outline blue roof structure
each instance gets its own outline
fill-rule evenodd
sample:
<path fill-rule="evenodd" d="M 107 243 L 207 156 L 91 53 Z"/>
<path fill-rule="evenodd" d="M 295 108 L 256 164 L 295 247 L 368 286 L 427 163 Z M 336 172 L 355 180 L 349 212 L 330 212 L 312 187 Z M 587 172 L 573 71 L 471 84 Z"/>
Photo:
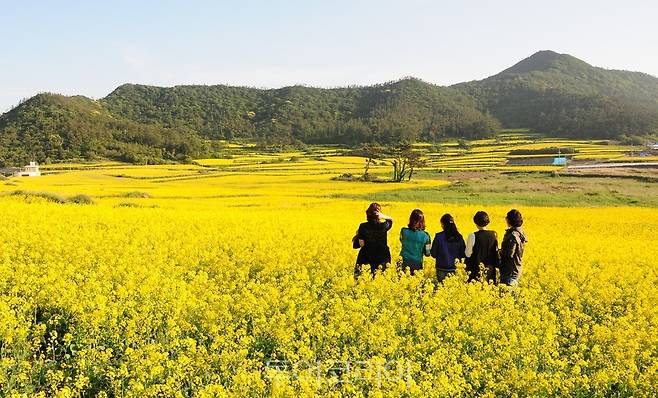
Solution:
<path fill-rule="evenodd" d="M 565 157 L 555 157 L 553 161 L 553 165 L 556 166 L 566 166 L 567 164 L 567 158 Z"/>

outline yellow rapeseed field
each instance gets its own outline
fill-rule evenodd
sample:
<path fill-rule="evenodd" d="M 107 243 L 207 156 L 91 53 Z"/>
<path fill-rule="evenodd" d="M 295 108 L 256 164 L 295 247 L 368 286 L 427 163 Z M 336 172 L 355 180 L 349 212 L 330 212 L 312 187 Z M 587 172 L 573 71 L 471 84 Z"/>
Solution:
<path fill-rule="evenodd" d="M 368 275 L 355 281 L 352 270 L 356 256 L 350 240 L 363 217 L 367 202 L 332 198 L 335 193 L 371 192 L 389 189 L 388 185 L 332 181 L 325 175 L 212 172 L 206 176 L 194 168 L 156 168 L 140 170 L 83 170 L 0 183 L 0 191 L 45 191 L 67 196 L 80 193 L 91 195 L 93 205 L 60 204 L 28 195 L 0 196 L 0 396 L 201 397 L 320 396 L 324 397 L 585 396 L 657 396 L 658 390 L 658 283 L 657 258 L 658 210 L 641 208 L 576 208 L 521 207 L 529 240 L 520 288 L 512 290 L 480 283 L 466 284 L 463 270 L 439 287 L 434 282 L 433 262 L 425 260 L 425 274 L 410 276 L 388 271 L 372 280 Z M 399 252 L 398 232 L 414 207 L 423 208 L 431 235 L 438 231 L 440 215 L 450 211 L 463 234 L 473 231 L 472 214 L 481 208 L 490 214 L 493 228 L 502 235 L 507 207 L 385 202 L 384 211 L 396 220 L 388 238 L 393 255 Z M 442 184 L 436 181 L 419 181 L 406 188 Z"/>

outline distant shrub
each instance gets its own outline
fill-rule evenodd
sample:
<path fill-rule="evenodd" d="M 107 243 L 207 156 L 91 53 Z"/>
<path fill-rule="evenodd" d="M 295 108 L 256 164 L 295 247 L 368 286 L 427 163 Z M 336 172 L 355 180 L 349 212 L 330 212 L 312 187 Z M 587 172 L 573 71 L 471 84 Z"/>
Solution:
<path fill-rule="evenodd" d="M 458 142 L 458 146 L 459 148 L 469 150 L 471 147 L 471 143 L 464 139 L 459 139 Z"/>
<path fill-rule="evenodd" d="M 358 177 L 355 177 L 353 174 L 349 173 L 345 173 L 338 176 L 332 177 L 332 180 L 337 181 L 354 181 L 358 179 Z"/>
<path fill-rule="evenodd" d="M 345 173 L 338 176 L 333 177 L 332 180 L 336 181 L 359 182 L 390 182 L 390 179 L 384 179 L 380 177 L 371 174 L 361 175 L 356 175 L 349 173 Z"/>
<path fill-rule="evenodd" d="M 136 203 L 130 202 L 122 202 L 115 205 L 115 207 L 120 208 L 124 207 L 127 208 L 137 208 L 142 207 L 142 206 Z"/>
<path fill-rule="evenodd" d="M 48 192 L 36 192 L 17 190 L 10 193 L 9 195 L 14 196 L 21 197 L 28 200 L 31 199 L 36 198 L 59 204 L 68 204 L 66 203 L 74 204 L 89 205 L 94 204 L 93 199 L 88 195 L 80 194 L 67 198 L 57 194 Z"/>
<path fill-rule="evenodd" d="M 157 208 L 160 206 L 156 205 L 151 205 L 147 206 L 132 202 L 121 202 L 114 206 L 116 208 Z"/>
<path fill-rule="evenodd" d="M 149 198 L 151 197 L 149 193 L 145 192 L 137 191 L 131 191 L 133 192 L 128 192 L 121 195 L 121 197 L 130 198 Z"/>
<path fill-rule="evenodd" d="M 45 192 L 32 192 L 20 190 L 16 190 L 18 191 L 14 191 L 9 195 L 13 196 L 17 196 L 22 197 L 27 199 L 34 198 L 38 198 L 43 199 L 50 202 L 61 204 L 67 203 L 67 200 L 63 197 L 59 195 L 53 193 Z"/>
<path fill-rule="evenodd" d="M 309 146 L 304 143 L 300 141 L 297 141 L 292 147 L 300 151 L 307 151 L 309 150 Z"/>
<path fill-rule="evenodd" d="M 633 135 L 629 136 L 625 135 L 622 135 L 619 139 L 620 144 L 627 145 L 640 146 L 645 144 L 646 142 L 646 138 L 644 137 L 637 136 Z"/>
<path fill-rule="evenodd" d="M 88 195 L 83 194 L 80 194 L 73 196 L 68 199 L 69 202 L 82 205 L 91 205 L 95 203 L 93 199 Z"/>

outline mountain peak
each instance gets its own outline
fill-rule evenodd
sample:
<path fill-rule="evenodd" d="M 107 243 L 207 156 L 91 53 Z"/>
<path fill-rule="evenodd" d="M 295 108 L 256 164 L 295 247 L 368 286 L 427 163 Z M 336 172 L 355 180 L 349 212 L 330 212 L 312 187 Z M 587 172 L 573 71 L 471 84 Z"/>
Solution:
<path fill-rule="evenodd" d="M 499 75 L 524 74 L 539 71 L 544 71 L 550 69 L 559 69 L 565 71 L 569 70 L 586 68 L 592 66 L 577 58 L 567 54 L 562 54 L 549 50 L 542 50 L 519 62 L 513 66 L 499 73 Z"/>

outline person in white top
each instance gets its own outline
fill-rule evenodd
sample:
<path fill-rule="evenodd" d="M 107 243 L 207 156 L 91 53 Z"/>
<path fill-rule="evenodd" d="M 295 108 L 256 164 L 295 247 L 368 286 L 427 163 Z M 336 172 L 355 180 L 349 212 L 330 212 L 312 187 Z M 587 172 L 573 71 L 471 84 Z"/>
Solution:
<path fill-rule="evenodd" d="M 478 211 L 475 215 L 473 220 L 479 230 L 468 235 L 465 251 L 466 261 L 466 270 L 469 275 L 469 281 L 477 280 L 481 280 L 481 272 L 480 265 L 483 264 L 486 271 L 486 278 L 488 282 L 497 283 L 496 273 L 496 269 L 499 265 L 498 244 L 497 235 L 495 231 L 488 230 L 487 227 L 490 221 L 487 213 L 483 211 Z"/>

